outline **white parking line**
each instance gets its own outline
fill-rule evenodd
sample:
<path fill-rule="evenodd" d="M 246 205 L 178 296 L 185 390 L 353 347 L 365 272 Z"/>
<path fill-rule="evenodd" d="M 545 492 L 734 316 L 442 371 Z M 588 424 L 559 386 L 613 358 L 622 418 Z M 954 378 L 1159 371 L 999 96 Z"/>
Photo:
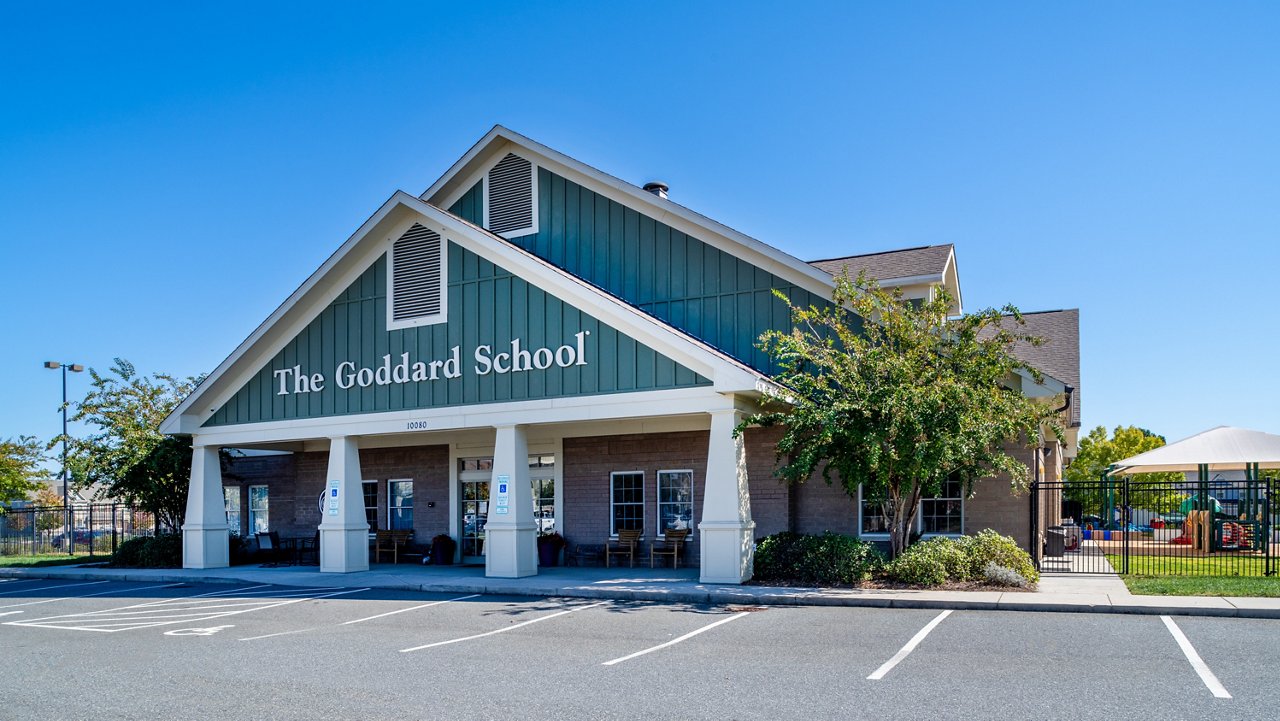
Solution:
<path fill-rule="evenodd" d="M 29 593 L 39 591 L 58 589 L 89 585 L 96 585 L 110 582 L 104 580 L 102 581 L 97 581 L 81 583 L 65 584 L 37 588 L 15 589 L 4 591 L 0 591 L 0 595 L 4 595 L 22 593 Z"/>
<path fill-rule="evenodd" d="M 944 610 L 928 624 L 913 636 L 902 649 L 867 678 L 869 680 L 880 680 L 899 663 L 907 657 L 924 639 L 927 635 L 952 613 L 952 610 Z"/>
<path fill-rule="evenodd" d="M 1216 676 L 1198 654 L 1188 639 L 1170 616 L 1160 616 L 1163 622 L 1204 684 L 1216 698 L 1232 698 Z"/>
<path fill-rule="evenodd" d="M 672 640 L 632 654 L 605 662 L 601 665 L 611 666 L 677 644 L 711 629 L 747 615 L 751 612 L 744 611 L 722 619 Z"/>
<path fill-rule="evenodd" d="M 174 606 L 154 603 L 137 604 L 116 609 L 78 614 L 68 614 L 24 621 L 7 622 L 3 625 L 25 626 L 71 630 L 111 632 L 169 625 L 197 620 L 204 621 L 303 602 L 369 590 L 367 587 L 319 594 L 314 594 L 282 601 L 278 598 L 241 599 L 240 603 L 224 604 L 212 608 L 234 608 L 230 610 L 210 612 L 210 607 L 192 608 L 178 608 Z M 204 599 L 218 601 L 234 601 L 230 599 Z M 139 608 L 145 609 L 141 618 L 140 614 Z M 191 599 L 172 599 L 181 602 Z"/>
<path fill-rule="evenodd" d="M 0 612 L 0 616 L 5 616 L 19 614 L 23 613 L 25 611 L 9 611 L 7 612 Z"/>
<path fill-rule="evenodd" d="M 94 593 L 75 596 L 69 596 L 0 606 L 0 609 L 8 608 L 12 608 L 49 603 L 59 601 L 94 597 L 108 595 L 115 593 L 132 593 L 138 591 L 172 587 L 182 585 L 177 583 L 166 584 L 130 589 L 116 589 Z"/>
<path fill-rule="evenodd" d="M 403 649 L 399 652 L 405 653 L 483 638 L 510 631 L 525 626 L 568 614 L 577 611 L 604 605 L 605 601 L 588 605 L 580 606 L 495 630 L 484 633 Z"/>
<path fill-rule="evenodd" d="M 482 594 L 474 594 L 465 596 L 434 602 L 388 612 L 368 617 L 344 622 L 338 625 L 350 625 L 415 610 L 479 597 Z"/>

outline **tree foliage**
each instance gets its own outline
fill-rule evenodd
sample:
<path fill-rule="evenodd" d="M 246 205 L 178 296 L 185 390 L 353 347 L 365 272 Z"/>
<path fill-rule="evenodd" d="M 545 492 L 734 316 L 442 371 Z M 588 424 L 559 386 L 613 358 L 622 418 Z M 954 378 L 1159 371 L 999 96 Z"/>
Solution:
<path fill-rule="evenodd" d="M 78 487 L 102 484 L 100 494 L 142 507 L 155 514 L 159 523 L 174 528 L 180 527 L 184 511 L 191 460 L 190 439 L 165 438 L 159 431 L 160 423 L 202 379 L 195 377 L 182 379 L 166 374 L 140 375 L 129 361 L 117 358 L 106 374 L 90 368 L 91 387 L 84 399 L 75 405 L 74 420 L 85 422 L 99 431 L 84 437 L 70 439 L 69 468 Z"/>
<path fill-rule="evenodd" d="M 1078 454 L 1064 473 L 1065 488 L 1064 495 L 1068 500 L 1080 502 L 1087 512 L 1098 513 L 1103 506 L 1102 491 L 1097 484 L 1109 467 L 1118 461 L 1164 446 L 1166 442 L 1165 438 L 1150 431 L 1132 426 L 1116 426 L 1109 438 L 1105 427 L 1097 426 L 1080 440 Z M 1155 490 L 1145 490 L 1135 494 L 1135 500 L 1140 500 L 1144 509 L 1160 513 L 1175 512 L 1186 495 L 1171 486 L 1186 481 L 1182 472 L 1137 474 L 1133 476 L 1134 482 L 1156 484 Z"/>
<path fill-rule="evenodd" d="M 828 484 L 837 479 L 849 495 L 856 498 L 860 484 L 865 498 L 884 499 L 893 555 L 905 549 L 921 498 L 939 493 L 947 479 L 956 479 L 970 496 L 975 481 L 1003 472 L 1011 477 L 1016 490 L 1028 484 L 1028 469 L 1005 450 L 1007 443 L 1038 441 L 1043 428 L 1061 436 L 1053 403 L 1036 402 L 1011 387 L 1017 370 L 1024 369 L 1039 381 L 1039 375 L 1012 355 L 1013 345 L 1020 341 L 1039 345 L 1041 341 L 1021 332 L 1023 321 L 1016 308 L 990 309 L 955 319 L 949 318 L 950 297 L 942 290 L 932 300 L 906 302 L 900 291 L 883 289 L 863 275 L 852 281 L 845 275 L 837 278 L 831 307 L 791 307 L 792 332 L 767 331 L 760 344 L 778 363 L 780 391 L 768 394 L 773 405 L 743 423 L 783 427 L 785 432 L 777 447 L 782 479 L 800 484 L 819 471 Z"/>
<path fill-rule="evenodd" d="M 21 436 L 0 441 L 0 503 L 5 503 L 26 498 L 29 493 L 36 490 L 41 486 L 39 479 L 46 474 L 40 466 L 45 461 L 44 446 L 33 436 Z"/>

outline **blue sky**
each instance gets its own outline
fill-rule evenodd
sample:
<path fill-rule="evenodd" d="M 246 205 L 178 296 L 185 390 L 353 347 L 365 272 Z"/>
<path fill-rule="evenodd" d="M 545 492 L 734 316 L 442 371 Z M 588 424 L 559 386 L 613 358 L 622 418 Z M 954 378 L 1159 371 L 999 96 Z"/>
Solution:
<path fill-rule="evenodd" d="M 1280 340 L 1276 274 L 1280 253 L 1280 7 L 1273 3 L 795 3 L 430 3 L 335 5 L 314 2 L 265 8 L 256 3 L 194 7 L 10 6 L 0 30 L 0 278 L 6 340 L 0 353 L 0 436 L 58 434 L 59 378 L 40 363 L 51 358 L 105 368 L 119 355 L 146 371 L 198 374 L 214 367 L 397 188 L 418 194 L 497 122 L 626 180 L 670 182 L 674 200 L 804 259 L 954 242 L 968 309 L 1013 302 L 1025 310 L 1081 308 L 1085 425 L 1138 424 L 1175 439 L 1221 423 L 1280 432 L 1276 371 Z M 88 388 L 85 377 L 71 377 L 72 397 Z"/>

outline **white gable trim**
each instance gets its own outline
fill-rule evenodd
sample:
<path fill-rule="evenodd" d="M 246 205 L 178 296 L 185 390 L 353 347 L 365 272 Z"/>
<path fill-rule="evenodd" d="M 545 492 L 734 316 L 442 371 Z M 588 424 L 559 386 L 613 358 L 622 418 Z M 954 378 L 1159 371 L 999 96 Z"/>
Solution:
<path fill-rule="evenodd" d="M 492 152 L 500 156 L 508 152 L 516 152 L 543 167 L 610 199 L 632 208 L 729 254 L 738 257 L 823 298 L 829 298 L 835 284 L 828 274 L 793 256 L 680 205 L 603 172 L 499 125 L 492 129 L 420 197 L 439 207 L 448 208 L 479 181 L 490 163 L 472 167 L 477 159 Z"/>
<path fill-rule="evenodd" d="M 712 381 L 715 392 L 756 392 L 768 386 L 769 381 L 759 373 L 595 287 L 477 227 L 404 192 L 397 192 L 245 341 L 161 424 L 161 433 L 197 433 L 202 423 L 227 401 L 380 256 L 414 221 L 429 227 L 460 246 L 504 268 L 563 301 L 578 308 Z"/>

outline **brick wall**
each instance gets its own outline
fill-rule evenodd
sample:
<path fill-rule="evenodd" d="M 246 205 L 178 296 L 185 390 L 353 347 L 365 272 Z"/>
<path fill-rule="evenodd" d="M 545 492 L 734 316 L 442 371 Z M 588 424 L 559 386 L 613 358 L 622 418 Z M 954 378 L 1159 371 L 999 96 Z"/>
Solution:
<path fill-rule="evenodd" d="M 242 513 L 242 529 L 248 530 L 248 485 L 267 485 L 269 497 L 269 528 L 284 537 L 314 535 L 321 519 L 317 500 L 327 484 L 328 452 L 309 452 L 296 454 L 234 458 L 223 486 L 240 485 Z M 363 480 L 378 481 L 379 508 L 378 519 L 380 526 L 387 526 L 387 480 L 392 479 L 411 479 L 414 483 L 414 529 L 423 541 L 448 529 L 448 446 L 411 446 L 395 448 L 366 449 L 359 451 Z M 434 508 L 428 508 L 428 502 L 434 502 Z"/>
<path fill-rule="evenodd" d="M 693 534 L 687 547 L 689 565 L 696 565 L 699 557 L 697 522 L 701 517 L 704 494 L 709 431 L 691 431 L 686 432 L 567 438 L 563 440 L 564 455 L 563 532 L 571 543 L 604 543 L 610 532 L 610 476 L 612 472 L 639 471 L 644 473 L 644 514 L 646 543 L 657 535 L 657 471 L 662 470 L 692 470 L 694 483 Z"/>
<path fill-rule="evenodd" d="M 789 529 L 791 525 L 793 492 L 774 472 L 777 466 L 775 447 L 784 430 L 779 428 L 752 428 L 745 432 L 749 491 L 751 497 L 752 515 L 756 525 L 754 532 L 756 539 Z"/>
<path fill-rule="evenodd" d="M 1011 536 L 1025 549 L 1031 549 L 1030 528 L 1031 502 L 1029 491 L 1015 495 L 1012 491 L 1010 479 L 1005 473 L 975 483 L 975 498 L 965 500 L 965 532 L 971 535 L 989 527 L 1002 534 Z M 1008 446 L 1005 450 L 1029 468 L 1033 469 L 1035 450 L 1019 446 Z"/>

